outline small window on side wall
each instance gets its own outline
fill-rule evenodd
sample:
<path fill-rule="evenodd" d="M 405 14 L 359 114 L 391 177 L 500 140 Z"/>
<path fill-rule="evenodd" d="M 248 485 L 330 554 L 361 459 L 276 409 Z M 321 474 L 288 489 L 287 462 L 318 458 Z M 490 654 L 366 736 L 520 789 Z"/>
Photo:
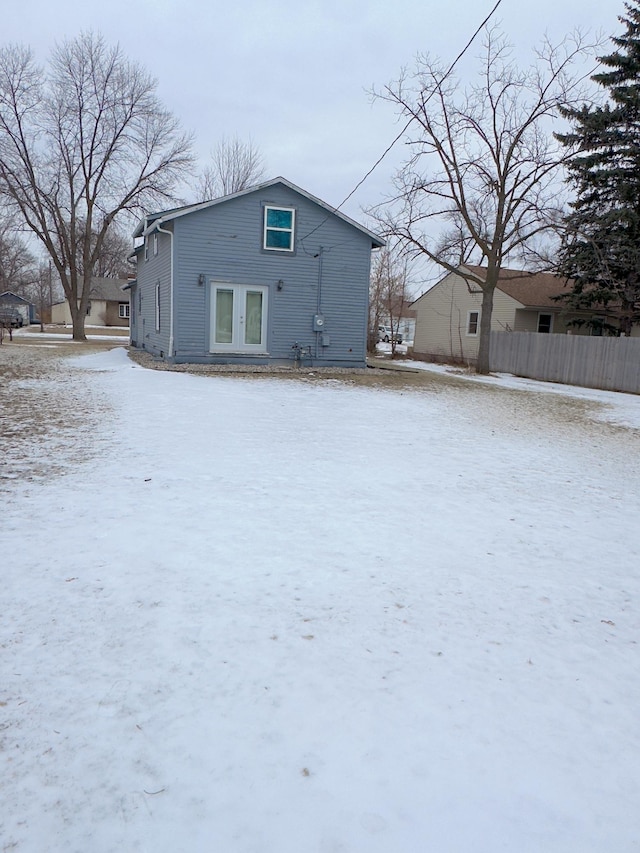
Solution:
<path fill-rule="evenodd" d="M 467 331 L 467 335 L 471 336 L 475 336 L 478 334 L 479 318 L 479 311 L 470 311 L 468 314 Z"/>
<path fill-rule="evenodd" d="M 538 333 L 548 334 L 551 333 L 552 327 L 552 315 L 548 313 L 540 313 L 538 317 Z"/>
<path fill-rule="evenodd" d="M 294 246 L 295 209 L 264 206 L 264 221 L 263 248 L 267 250 L 293 252 Z"/>

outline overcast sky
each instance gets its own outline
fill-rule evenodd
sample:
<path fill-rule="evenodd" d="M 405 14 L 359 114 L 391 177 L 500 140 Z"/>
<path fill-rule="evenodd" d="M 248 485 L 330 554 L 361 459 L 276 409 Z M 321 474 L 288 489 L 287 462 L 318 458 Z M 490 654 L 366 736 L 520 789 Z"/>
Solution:
<path fill-rule="evenodd" d="M 203 159 L 222 136 L 250 137 L 264 155 L 268 177 L 282 175 L 330 204 L 339 205 L 399 132 L 392 109 L 381 102 L 371 104 L 367 91 L 393 80 L 403 65 L 410 66 L 419 51 L 439 56 L 448 63 L 456 56 L 494 4 L 494 0 L 324 0 L 237 0 L 223 3 L 212 0 L 84 0 L 15 0 L 4 5 L 0 40 L 31 45 L 39 61 L 44 62 L 53 43 L 88 28 L 103 34 L 109 43 L 119 43 L 129 58 L 135 59 L 159 80 L 159 93 L 165 104 L 195 136 L 197 152 Z M 503 0 L 495 18 L 525 58 L 546 31 L 555 41 L 577 26 L 610 35 L 622 32 L 617 16 L 624 13 L 623 0 Z M 403 152 L 400 144 L 344 207 L 346 214 L 365 222 L 361 209 L 380 201 Z"/>

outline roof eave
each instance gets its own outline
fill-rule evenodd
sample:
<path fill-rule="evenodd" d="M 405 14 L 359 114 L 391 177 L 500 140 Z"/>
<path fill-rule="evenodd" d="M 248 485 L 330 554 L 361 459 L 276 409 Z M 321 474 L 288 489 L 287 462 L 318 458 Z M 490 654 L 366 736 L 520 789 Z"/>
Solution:
<path fill-rule="evenodd" d="M 203 210 L 234 199 L 253 193 L 263 191 L 277 184 L 283 184 L 289 188 L 333 214 L 361 232 L 370 237 L 372 244 L 372 248 L 382 248 L 387 244 L 384 240 L 374 233 L 330 205 L 299 187 L 284 177 L 280 176 L 262 183 L 219 198 L 182 207 L 159 212 L 145 216 L 138 224 L 133 234 L 134 239 L 145 236 L 156 229 L 158 225 L 197 211 Z"/>

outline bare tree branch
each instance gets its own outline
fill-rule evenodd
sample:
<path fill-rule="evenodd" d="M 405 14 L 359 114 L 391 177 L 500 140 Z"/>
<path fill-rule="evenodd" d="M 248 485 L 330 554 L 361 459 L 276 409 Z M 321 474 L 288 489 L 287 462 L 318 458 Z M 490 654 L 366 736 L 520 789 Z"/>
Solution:
<path fill-rule="evenodd" d="M 83 32 L 78 38 L 58 44 L 52 53 L 47 72 L 37 66 L 29 49 L 11 45 L 0 50 L 0 194 L 15 209 L 46 250 L 60 278 L 71 311 L 74 339 L 84 339 L 84 319 L 90 295 L 90 283 L 113 222 L 123 214 L 138 213 L 163 200 L 174 199 L 174 187 L 192 169 L 191 140 L 156 97 L 157 84 L 141 67 L 125 58 L 118 47 L 108 47 L 100 36 Z"/>
<path fill-rule="evenodd" d="M 252 141 L 244 142 L 237 137 L 230 139 L 223 138 L 211 152 L 211 162 L 199 176 L 195 189 L 198 201 L 204 201 L 241 191 L 260 182 L 264 177 L 264 165 L 262 155 Z"/>
<path fill-rule="evenodd" d="M 494 28 L 486 28 L 482 61 L 477 81 L 462 91 L 456 81 L 444 78 L 442 64 L 428 56 L 421 56 L 410 79 L 404 71 L 397 82 L 386 87 L 377 97 L 394 105 L 402 117 L 409 118 L 412 130 L 406 141 L 411 154 L 396 176 L 394 196 L 372 211 L 385 233 L 397 237 L 412 254 L 424 256 L 448 272 L 460 272 L 460 266 L 469 263 L 486 266 L 484 276 L 465 270 L 461 274 L 483 291 L 478 372 L 489 372 L 489 346 L 493 295 L 501 267 L 509 257 L 521 259 L 542 237 L 553 233 L 559 223 L 562 167 L 568 156 L 551 132 L 553 122 L 559 115 L 559 109 L 584 102 L 584 78 L 573 72 L 577 62 L 597 48 L 576 32 L 554 47 L 547 40 L 536 53 L 532 67 L 520 69 L 512 59 L 510 47 Z"/>

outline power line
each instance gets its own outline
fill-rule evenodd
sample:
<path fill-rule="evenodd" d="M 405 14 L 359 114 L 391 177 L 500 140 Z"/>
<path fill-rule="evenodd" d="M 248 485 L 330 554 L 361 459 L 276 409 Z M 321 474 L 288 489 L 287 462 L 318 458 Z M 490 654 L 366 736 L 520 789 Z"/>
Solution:
<path fill-rule="evenodd" d="M 426 105 L 442 84 L 453 71 L 455 67 L 467 51 L 498 8 L 503 0 L 497 0 L 493 8 L 483 21 L 475 31 L 467 43 L 451 64 L 445 74 L 433 88 L 425 100 L 423 105 Z M 402 137 L 415 119 L 413 115 L 399 133 L 383 153 L 336 209 L 339 210 L 349 200 L 372 173 Z"/>
<path fill-rule="evenodd" d="M 476 29 L 473 34 L 463 48 L 456 57 L 438 83 L 436 83 L 424 101 L 425 106 L 437 91 L 439 87 L 453 71 L 457 64 L 469 49 L 479 34 L 489 21 L 501 4 L 502 0 L 497 0 L 490 12 Z M 401 139 L 415 119 L 413 115 L 399 133 L 354 188 L 337 207 L 331 209 L 337 213 L 356 192 L 380 164 L 397 143 Z M 326 220 L 325 219 L 303 238 L 301 240 L 306 239 L 322 226 Z"/>

